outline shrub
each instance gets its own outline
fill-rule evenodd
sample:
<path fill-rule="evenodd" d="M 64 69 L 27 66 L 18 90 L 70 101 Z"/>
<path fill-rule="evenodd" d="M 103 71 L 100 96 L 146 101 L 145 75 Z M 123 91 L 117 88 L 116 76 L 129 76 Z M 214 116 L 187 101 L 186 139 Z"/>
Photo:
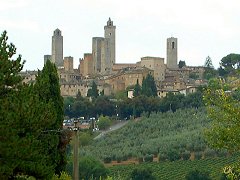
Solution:
<path fill-rule="evenodd" d="M 216 152 L 214 150 L 210 149 L 206 149 L 204 153 L 205 154 L 205 158 L 211 158 L 215 156 L 216 154 Z"/>
<path fill-rule="evenodd" d="M 189 159 L 191 155 L 190 151 L 186 151 L 182 153 L 182 156 L 183 160 L 189 160 Z"/>
<path fill-rule="evenodd" d="M 189 172 L 188 173 L 185 177 L 186 180 L 211 180 L 209 172 L 201 171 L 197 170 L 193 170 Z"/>
<path fill-rule="evenodd" d="M 153 162 L 153 155 L 151 154 L 147 154 L 144 158 L 144 162 Z"/>
<path fill-rule="evenodd" d="M 168 160 L 171 161 L 179 160 L 181 157 L 178 151 L 174 149 L 170 150 L 167 154 Z"/>
<path fill-rule="evenodd" d="M 110 171 L 106 168 L 104 166 L 101 162 L 91 157 L 84 157 L 80 159 L 79 166 L 79 176 L 84 179 L 94 179 L 105 178 L 109 172 Z"/>
<path fill-rule="evenodd" d="M 198 160 L 202 158 L 202 152 L 195 152 L 194 154 L 195 160 Z"/>
<path fill-rule="evenodd" d="M 159 162 L 162 161 L 166 161 L 167 159 L 167 155 L 163 153 L 161 154 L 159 154 Z"/>

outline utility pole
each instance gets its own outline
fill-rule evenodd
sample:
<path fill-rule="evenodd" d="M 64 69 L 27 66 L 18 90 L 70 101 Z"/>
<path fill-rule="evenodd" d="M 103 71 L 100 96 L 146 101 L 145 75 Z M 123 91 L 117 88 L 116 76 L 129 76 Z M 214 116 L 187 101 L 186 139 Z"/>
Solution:
<path fill-rule="evenodd" d="M 74 129 L 73 127 L 74 135 L 74 147 L 73 152 L 74 150 L 73 155 L 74 160 L 73 169 L 73 179 L 75 180 L 79 180 L 79 170 L 78 155 L 78 127 L 77 125 L 78 121 L 76 118 L 74 121 Z"/>

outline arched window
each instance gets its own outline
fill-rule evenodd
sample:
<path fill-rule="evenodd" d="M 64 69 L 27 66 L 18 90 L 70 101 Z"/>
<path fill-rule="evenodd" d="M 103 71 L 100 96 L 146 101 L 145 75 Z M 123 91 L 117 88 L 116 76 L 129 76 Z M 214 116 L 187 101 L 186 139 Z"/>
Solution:
<path fill-rule="evenodd" d="M 173 46 L 175 45 L 173 41 L 172 44 L 172 49 L 176 48 Z"/>

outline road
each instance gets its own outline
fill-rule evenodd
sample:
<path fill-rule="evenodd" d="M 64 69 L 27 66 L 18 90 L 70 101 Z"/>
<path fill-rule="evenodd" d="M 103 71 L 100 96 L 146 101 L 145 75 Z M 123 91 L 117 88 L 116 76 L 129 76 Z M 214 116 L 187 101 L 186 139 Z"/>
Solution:
<path fill-rule="evenodd" d="M 110 127 L 108 130 L 102 131 L 101 132 L 99 135 L 94 138 L 95 139 L 93 140 L 98 139 L 102 137 L 106 134 L 110 132 L 118 129 L 122 127 L 128 123 L 130 121 L 127 121 L 123 120 L 125 121 L 120 121 L 120 122 L 111 126 Z"/>

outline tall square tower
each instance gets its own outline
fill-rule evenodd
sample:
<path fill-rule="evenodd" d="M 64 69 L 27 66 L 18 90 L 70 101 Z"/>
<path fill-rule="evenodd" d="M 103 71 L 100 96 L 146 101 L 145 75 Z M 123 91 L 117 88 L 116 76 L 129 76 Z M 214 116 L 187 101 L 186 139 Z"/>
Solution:
<path fill-rule="evenodd" d="M 57 28 L 54 32 L 53 36 L 52 37 L 52 54 L 51 59 L 54 64 L 58 67 L 63 67 L 64 63 L 63 65 L 63 36 L 61 35 L 61 31 L 58 29 Z"/>

